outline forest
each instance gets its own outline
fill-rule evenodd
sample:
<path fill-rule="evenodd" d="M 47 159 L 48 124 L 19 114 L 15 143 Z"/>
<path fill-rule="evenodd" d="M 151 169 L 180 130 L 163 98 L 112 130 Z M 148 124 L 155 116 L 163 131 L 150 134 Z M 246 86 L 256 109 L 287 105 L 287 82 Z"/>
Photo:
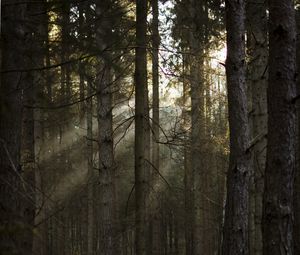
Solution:
<path fill-rule="evenodd" d="M 300 82 L 298 74 L 300 67 L 300 0 L 12 0 L 1 0 L 0 58 L 0 255 L 300 255 Z"/>

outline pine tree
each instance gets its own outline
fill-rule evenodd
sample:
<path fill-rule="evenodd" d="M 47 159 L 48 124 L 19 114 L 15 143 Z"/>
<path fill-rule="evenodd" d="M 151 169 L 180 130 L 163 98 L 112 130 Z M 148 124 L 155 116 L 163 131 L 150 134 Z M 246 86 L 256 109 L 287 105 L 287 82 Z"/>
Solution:
<path fill-rule="evenodd" d="M 21 141 L 22 105 L 22 89 L 24 89 L 25 77 L 22 70 L 27 69 L 25 58 L 20 56 L 25 56 L 30 44 L 30 34 L 25 22 L 27 19 L 27 4 L 17 0 L 13 6 L 10 1 L 2 1 L 1 48 L 1 64 L 0 107 L 0 183 L 1 191 L 0 202 L 1 206 L 0 213 L 2 233 L 0 236 L 0 252 L 10 254 L 23 254 L 26 250 L 26 240 L 23 235 L 26 230 L 26 222 L 23 217 L 25 212 L 21 194 L 24 193 L 23 185 L 31 185 L 23 181 L 21 175 L 20 153 Z"/>
<path fill-rule="evenodd" d="M 268 43 L 267 34 L 267 26 L 266 5 L 265 1 L 248 1 L 247 4 L 247 51 L 249 56 L 248 67 L 248 77 L 247 77 L 249 101 L 252 101 L 251 107 L 252 106 L 250 118 L 252 130 L 251 131 L 252 140 L 255 140 L 253 148 L 253 156 L 252 160 L 253 170 L 251 181 L 251 192 L 250 199 L 251 203 L 250 212 L 251 216 L 250 225 L 250 254 L 262 254 L 262 235 L 261 231 L 262 209 L 262 204 L 264 176 L 264 172 L 266 164 L 266 146 L 267 142 L 266 138 L 267 126 L 267 72 L 266 72 L 268 56 L 267 43 Z"/>
<path fill-rule="evenodd" d="M 296 93 L 296 28 L 295 20 L 294 1 L 289 0 L 284 2 L 277 0 L 270 0 L 269 4 L 269 69 L 268 98 L 268 134 L 267 157 L 267 165 L 265 175 L 265 185 L 263 203 L 264 208 L 263 215 L 263 253 L 267 255 L 293 254 L 293 191 L 295 164 L 295 130 L 296 112 L 294 100 Z"/>
<path fill-rule="evenodd" d="M 147 53 L 146 49 L 147 45 L 147 0 L 137 0 L 136 5 L 136 34 L 135 67 L 135 198 L 136 202 L 135 237 L 135 248 L 136 254 L 142 255 L 146 254 L 146 242 L 147 237 L 146 230 L 146 193 L 148 188 L 147 185 L 147 167 L 145 145 L 147 135 L 145 131 L 147 128 L 146 126 L 148 122 L 146 119 L 148 114 L 145 110 L 145 102 L 149 102 L 146 100 L 147 82 Z"/>
<path fill-rule="evenodd" d="M 227 41 L 227 48 L 226 71 L 228 94 L 229 127 L 230 131 L 230 158 L 229 167 L 227 175 L 227 192 L 222 254 L 227 255 L 248 254 L 248 226 L 249 208 L 248 206 L 249 192 L 250 157 L 249 148 L 249 131 L 247 101 L 247 93 L 245 79 L 245 1 L 228 1 L 226 3 L 226 19 Z"/>

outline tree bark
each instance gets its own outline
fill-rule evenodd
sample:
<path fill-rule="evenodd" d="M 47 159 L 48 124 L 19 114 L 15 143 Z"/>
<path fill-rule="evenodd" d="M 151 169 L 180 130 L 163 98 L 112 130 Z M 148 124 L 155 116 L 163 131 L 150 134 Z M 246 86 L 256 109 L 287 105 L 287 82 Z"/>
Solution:
<path fill-rule="evenodd" d="M 113 133 L 113 122 L 112 108 L 113 110 L 112 93 L 113 82 L 112 75 L 112 53 L 109 52 L 99 59 L 100 63 L 102 62 L 103 72 L 100 72 L 97 78 L 97 91 L 99 92 L 97 98 L 98 139 L 99 149 L 99 168 L 100 190 L 100 248 L 103 254 L 108 255 L 119 254 L 119 245 L 116 233 L 116 208 L 115 185 L 115 174 L 116 166 L 114 158 Z M 111 24 L 109 19 L 112 12 L 112 8 L 111 1 L 98 0 L 97 2 L 96 9 L 97 19 L 99 20 L 96 32 L 96 41 L 98 48 L 103 50 L 110 46 L 112 35 L 111 28 Z"/>
<path fill-rule="evenodd" d="M 294 199 L 294 228 L 293 230 L 294 236 L 299 237 L 300 235 L 300 102 L 298 99 L 297 104 L 297 133 L 298 137 L 297 142 L 296 167 L 295 176 Z M 297 64 L 297 73 L 299 73 L 300 69 L 300 41 L 298 37 L 297 38 L 297 43 L 296 47 L 297 54 L 296 58 Z M 299 254 L 300 252 L 300 238 L 294 238 L 294 254 Z M 299 9 L 296 9 L 296 17 L 297 31 L 299 31 L 300 27 L 300 13 Z M 297 80 L 297 95 L 299 95 L 300 93 L 300 80 L 298 75 Z"/>
<path fill-rule="evenodd" d="M 16 5 L 9 5 L 10 1 L 4 0 L 2 4 L 1 44 L 2 58 L 1 68 L 4 73 L 1 74 L 0 101 L 0 195 L 0 222 L 2 234 L 0 236 L 0 251 L 7 254 L 23 254 L 24 228 L 24 223 L 22 217 L 23 211 L 23 207 L 21 203 L 21 175 L 20 158 L 22 110 L 22 102 L 21 95 L 24 79 L 22 71 L 6 72 L 4 72 L 9 70 L 21 70 L 25 68 L 25 62 L 23 57 L 28 46 L 28 36 L 24 22 L 26 17 L 26 3 L 21 4 L 22 1 L 16 1 Z"/>
<path fill-rule="evenodd" d="M 135 213 L 135 250 L 136 254 L 141 255 L 146 254 L 146 237 L 147 239 L 146 230 L 146 202 L 147 182 L 146 178 L 149 173 L 146 173 L 146 166 L 145 143 L 146 135 L 145 131 L 147 123 L 146 118 L 147 114 L 145 110 L 144 104 L 146 100 L 147 82 L 147 54 L 146 50 L 147 44 L 147 0 L 136 0 L 136 39 L 135 62 L 135 204 L 136 208 Z"/>
<path fill-rule="evenodd" d="M 69 58 L 69 54 L 70 32 L 70 3 L 67 1 L 62 4 L 61 8 L 61 54 L 61 63 L 65 63 Z M 65 64 L 61 65 L 60 71 L 61 77 L 61 89 L 63 101 L 66 103 L 70 101 L 71 92 L 70 73 L 70 63 Z"/>
<path fill-rule="evenodd" d="M 22 205 L 24 212 L 22 216 L 24 220 L 23 247 L 23 254 L 30 254 L 33 250 L 34 227 L 36 206 L 36 185 L 35 144 L 35 137 L 34 112 L 35 114 L 34 108 L 27 106 L 34 106 L 35 104 L 37 92 L 42 86 L 41 81 L 41 73 L 31 71 L 23 74 L 23 98 L 22 121 L 21 161 L 22 169 L 23 188 L 25 195 L 22 200 Z M 31 3 L 26 5 L 26 19 L 23 21 L 26 27 L 26 30 L 29 34 L 27 40 L 28 40 L 23 57 L 27 68 L 43 67 L 43 61 L 42 52 L 43 46 L 41 36 L 41 15 L 35 15 L 40 9 L 40 5 Z"/>
<path fill-rule="evenodd" d="M 200 254 L 202 251 L 204 234 L 203 227 L 203 218 L 205 217 L 203 205 L 206 199 L 203 193 L 205 191 L 202 182 L 206 176 L 206 172 L 204 161 L 204 150 L 203 152 L 204 144 L 204 139 L 205 134 L 204 125 L 204 94 L 203 83 L 201 75 L 202 75 L 203 68 L 201 57 L 195 58 L 192 59 L 191 70 L 191 123 L 191 161 L 193 184 L 193 199 L 194 197 L 193 206 L 193 226 L 192 224 L 193 232 L 193 254 Z M 195 48 L 192 54 L 196 54 L 197 50 Z"/>
<path fill-rule="evenodd" d="M 78 66 L 79 80 L 79 94 L 81 103 L 80 106 L 80 118 L 82 118 L 84 116 L 85 112 L 84 100 L 85 94 L 85 65 L 84 61 L 80 61 Z M 85 34 L 84 29 L 85 23 L 84 14 L 85 16 L 86 3 L 83 2 L 78 4 L 79 20 L 79 29 L 78 27 L 79 33 L 79 38 L 80 42 L 79 43 L 82 48 L 84 48 L 86 43 L 85 42 Z"/>
<path fill-rule="evenodd" d="M 154 208 L 151 211 L 151 219 L 150 219 L 152 226 L 152 234 L 151 242 L 152 247 L 149 247 L 149 249 L 153 255 L 157 255 L 161 254 L 161 232 L 159 212 L 158 190 L 160 179 L 158 172 L 160 171 L 159 146 L 160 133 L 159 120 L 159 47 L 160 43 L 159 32 L 159 11 L 158 0 L 152 0 L 151 2 L 153 19 L 152 22 L 152 92 L 153 96 L 152 107 L 153 111 L 152 118 L 152 161 L 153 167 L 151 179 L 151 187 L 154 193 L 151 197 L 151 208 Z"/>
<path fill-rule="evenodd" d="M 293 254 L 293 190 L 295 163 L 295 129 L 296 113 L 295 104 L 293 101 L 296 95 L 296 29 L 295 20 L 294 1 L 290 0 L 285 1 L 275 0 L 271 0 L 269 3 L 269 71 L 268 97 L 268 134 L 267 157 L 267 165 L 265 175 L 265 185 L 263 203 L 263 251 L 265 255 L 272 254 L 272 255 Z"/>
<path fill-rule="evenodd" d="M 189 57 L 183 54 L 183 97 L 182 95 L 183 103 L 183 109 L 182 113 L 183 121 L 183 129 L 185 133 L 184 159 L 184 186 L 185 206 L 184 210 L 185 214 L 185 250 L 186 254 L 192 254 L 192 243 L 193 239 L 192 228 L 192 210 L 193 206 L 192 191 L 192 179 L 191 164 L 190 141 L 190 132 L 188 129 L 188 124 L 190 121 L 190 115 L 188 111 L 187 100 L 189 96 L 189 87 L 188 80 L 186 77 L 188 74 L 189 64 L 189 60 L 188 62 Z"/>
<path fill-rule="evenodd" d="M 190 86 L 191 108 L 191 142 L 190 146 L 191 154 L 192 193 L 192 207 L 193 205 L 192 214 L 192 254 L 199 254 L 203 252 L 204 238 L 203 224 L 205 215 L 202 207 L 205 202 L 205 198 L 204 194 L 205 190 L 202 184 L 203 178 L 205 178 L 207 169 L 204 163 L 205 130 L 204 115 L 205 110 L 204 107 L 204 86 L 203 73 L 204 61 L 203 57 L 204 47 L 204 41 L 202 37 L 205 34 L 203 29 L 204 25 L 202 22 L 198 22 L 197 15 L 203 15 L 203 1 L 193 1 L 188 2 L 188 13 L 194 21 L 190 25 L 188 41 L 191 55 L 190 60 Z"/>
<path fill-rule="evenodd" d="M 86 109 L 87 135 L 87 165 L 88 169 L 87 190 L 87 255 L 93 255 L 94 253 L 94 196 L 94 185 L 93 181 L 95 174 L 94 175 L 93 154 L 93 99 L 89 98 L 86 103 L 87 106 Z M 88 92 L 88 96 L 92 94 L 92 86 L 89 82 L 87 90 Z"/>
<path fill-rule="evenodd" d="M 253 163 L 253 181 L 251 190 L 253 191 L 250 198 L 253 202 L 250 209 L 252 217 L 249 224 L 252 226 L 250 232 L 250 254 L 258 255 L 262 253 L 262 234 L 261 230 L 262 212 L 262 205 L 264 173 L 266 162 L 266 147 L 267 143 L 266 139 L 267 125 L 267 76 L 266 72 L 268 56 L 267 43 L 268 43 L 267 32 L 267 27 L 266 4 L 264 0 L 258 1 L 247 1 L 247 47 L 249 56 L 248 75 L 248 83 L 251 91 L 252 107 L 251 111 L 252 131 L 251 129 L 252 140 L 257 139 L 258 142 L 253 146 Z"/>
<path fill-rule="evenodd" d="M 227 175 L 227 198 L 226 202 L 224 230 L 222 253 L 224 255 L 235 255 L 248 254 L 248 211 L 250 162 L 249 143 L 249 133 L 247 103 L 245 77 L 245 1 L 237 0 L 226 0 L 226 15 L 227 47 L 226 73 L 228 92 L 229 126 L 230 132 L 230 158 L 229 167 Z"/>
<path fill-rule="evenodd" d="M 115 250 L 117 246 L 114 230 L 116 208 L 115 199 L 114 174 L 115 168 L 116 166 L 114 161 L 113 142 L 112 117 L 112 106 L 111 77 L 111 70 L 108 66 L 105 75 L 105 80 L 100 83 L 98 88 L 100 92 L 98 99 L 98 119 L 99 151 L 99 163 L 100 193 L 100 204 L 101 234 L 101 245 L 103 245 L 102 250 L 103 254 L 112 255 L 116 254 Z"/>

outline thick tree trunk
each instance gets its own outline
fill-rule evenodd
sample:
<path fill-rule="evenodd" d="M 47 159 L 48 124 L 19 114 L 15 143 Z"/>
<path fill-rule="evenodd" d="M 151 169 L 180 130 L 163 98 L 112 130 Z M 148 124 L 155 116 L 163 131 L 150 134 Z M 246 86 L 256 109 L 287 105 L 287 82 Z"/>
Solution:
<path fill-rule="evenodd" d="M 136 29 L 135 74 L 135 195 L 136 203 L 135 228 L 136 226 L 135 235 L 135 249 L 137 255 L 142 255 L 146 254 L 146 240 L 147 236 L 146 233 L 146 202 L 147 182 L 146 178 L 149 173 L 146 173 L 146 164 L 145 145 L 146 135 L 145 131 L 147 123 L 146 118 L 147 114 L 144 106 L 146 100 L 147 82 L 147 53 L 146 49 L 147 45 L 147 0 L 137 0 L 136 5 Z"/>
<path fill-rule="evenodd" d="M 248 254 L 248 212 L 250 160 L 249 145 L 249 135 L 247 103 L 245 77 L 245 1 L 237 0 L 232 1 L 228 0 L 226 3 L 226 14 L 227 46 L 226 72 L 228 92 L 229 126 L 230 132 L 230 157 L 229 168 L 227 176 L 227 196 L 225 212 L 225 220 L 222 255 L 235 255 Z"/>
<path fill-rule="evenodd" d="M 279 0 L 269 0 L 269 23 L 269 73 L 268 96 L 268 134 L 267 157 L 267 166 L 265 176 L 265 184 L 263 206 L 264 206 L 263 217 L 263 249 L 264 255 L 273 254 L 271 255 L 293 254 L 293 190 L 295 163 L 295 131 L 296 111 L 293 99 L 296 95 L 296 33 L 294 1 L 290 0 L 283 1 Z"/>
<path fill-rule="evenodd" d="M 252 216 L 249 223 L 251 227 L 250 234 L 250 254 L 258 255 L 262 255 L 262 233 L 261 229 L 262 211 L 263 184 L 264 180 L 263 178 L 266 162 L 266 150 L 267 114 L 267 77 L 266 72 L 268 56 L 267 44 L 268 40 L 267 35 L 267 27 L 266 4 L 264 0 L 258 1 L 247 1 L 247 45 L 249 57 L 248 78 L 248 82 L 252 96 L 252 110 L 251 108 L 252 133 L 251 131 L 252 139 L 257 141 L 253 148 L 253 160 L 252 164 L 254 169 L 253 175 L 252 192 L 250 200 L 252 201 L 250 210 Z"/>
<path fill-rule="evenodd" d="M 21 158 L 23 186 L 25 196 L 22 200 L 22 207 L 24 207 L 24 213 L 22 216 L 24 220 L 23 247 L 23 254 L 29 254 L 32 252 L 33 244 L 33 236 L 36 205 L 35 172 L 35 137 L 34 114 L 34 109 L 32 108 L 35 104 L 37 89 L 41 87 L 40 80 L 41 82 L 40 75 L 36 72 L 27 72 L 23 74 L 23 95 L 22 126 Z M 34 68 L 39 65 L 43 66 L 43 62 L 41 50 L 43 46 L 36 42 L 41 41 L 39 27 L 37 24 L 39 20 L 35 15 L 38 8 L 32 4 L 28 4 L 26 7 L 27 11 L 26 20 L 23 21 L 26 26 L 26 30 L 30 32 L 30 36 L 28 36 L 29 42 L 23 56 L 27 68 Z M 33 48 L 38 49 L 34 53 Z"/>
<path fill-rule="evenodd" d="M 22 104 L 21 97 L 24 78 L 23 74 L 20 70 L 25 69 L 25 62 L 23 57 L 28 44 L 28 39 L 25 26 L 26 8 L 26 3 L 21 4 L 22 1 L 16 1 L 16 5 L 10 5 L 10 1 L 6 0 L 2 2 L 1 46 L 2 56 L 1 70 L 5 73 L 1 73 L 0 102 L 0 198 L 0 223 L 1 227 L 0 244 L 0 251 L 5 254 L 23 254 L 23 243 L 24 223 L 21 217 L 23 213 L 23 209 L 20 203 L 21 199 L 21 195 L 20 185 L 21 181 L 20 160 L 21 132 L 22 113 L 21 115 Z M 5 72 L 10 70 L 16 70 L 11 72 Z"/>
<path fill-rule="evenodd" d="M 35 226 L 33 238 L 33 248 L 32 253 L 34 254 L 47 255 L 49 251 L 47 246 L 48 242 L 48 236 L 47 229 L 48 225 L 47 216 L 47 209 L 44 185 L 43 186 L 44 171 L 38 167 L 42 160 L 45 152 L 44 148 L 45 136 L 45 126 L 44 128 L 45 116 L 44 111 L 39 109 L 34 109 L 34 132 L 35 158 L 36 162 L 35 173 L 35 202 L 36 206 L 34 222 Z M 49 66 L 50 64 L 48 29 L 48 23 L 47 4 L 46 0 L 41 1 L 35 0 L 31 7 L 33 12 L 32 16 L 34 20 L 33 27 L 36 28 L 36 38 L 33 49 L 36 55 L 36 67 L 40 68 L 45 66 Z M 34 103 L 37 105 L 43 105 L 44 102 L 43 97 L 39 97 L 39 95 L 44 95 L 44 89 L 46 89 L 46 93 L 47 103 L 51 104 L 52 98 L 52 90 L 49 70 L 42 72 L 35 72 L 35 80 L 34 85 L 36 98 Z"/>
<path fill-rule="evenodd" d="M 28 227 L 24 237 L 27 239 L 27 246 L 24 252 L 27 254 L 34 253 L 38 253 L 42 255 L 46 254 L 46 235 L 45 220 L 46 215 L 45 212 L 44 197 L 42 185 L 42 181 L 40 169 L 38 169 L 36 163 L 40 152 L 43 139 L 43 116 L 40 110 L 32 108 L 37 104 L 42 105 L 42 100 L 37 96 L 43 94 L 44 85 L 42 72 L 32 71 L 25 74 L 26 80 L 23 95 L 24 104 L 23 113 L 22 153 L 21 155 L 24 179 L 27 183 L 25 191 L 30 199 L 25 206 L 25 218 L 27 218 L 27 223 Z M 45 39 L 49 32 L 44 28 L 48 26 L 46 10 L 46 2 L 36 0 L 28 4 L 28 14 L 27 25 L 31 35 L 31 42 L 27 51 L 27 68 L 42 68 L 44 65 Z M 33 227 L 37 224 L 36 228 Z"/>

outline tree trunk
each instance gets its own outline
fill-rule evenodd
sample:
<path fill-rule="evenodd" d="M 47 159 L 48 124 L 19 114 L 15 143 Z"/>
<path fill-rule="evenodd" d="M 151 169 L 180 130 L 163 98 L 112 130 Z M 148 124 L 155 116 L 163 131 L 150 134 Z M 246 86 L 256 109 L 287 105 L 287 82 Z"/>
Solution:
<path fill-rule="evenodd" d="M 188 13 L 193 21 L 190 25 L 188 41 L 191 55 L 190 58 L 190 80 L 191 112 L 191 155 L 192 193 L 192 204 L 193 208 L 192 212 L 193 216 L 192 223 L 192 254 L 199 254 L 205 252 L 208 254 L 212 253 L 208 249 L 209 238 L 206 232 L 209 223 L 207 219 L 208 214 L 207 185 L 208 169 L 205 160 L 205 152 L 207 149 L 207 141 L 205 131 L 205 115 L 204 92 L 204 66 L 205 32 L 205 25 L 206 19 L 204 9 L 204 1 L 190 1 L 188 5 Z M 196 19 L 198 15 L 204 17 L 203 20 Z"/>
<path fill-rule="evenodd" d="M 22 169 L 22 174 L 24 194 L 25 195 L 22 200 L 22 207 L 24 208 L 24 212 L 22 216 L 24 220 L 23 247 L 23 254 L 31 254 L 33 247 L 33 236 L 36 205 L 36 187 L 35 180 L 36 182 L 35 173 L 36 175 L 35 167 L 35 139 L 34 110 L 33 106 L 35 105 L 37 90 L 42 87 L 40 73 L 31 71 L 23 74 L 23 100 L 22 123 L 21 161 Z M 43 49 L 43 44 L 37 43 L 42 41 L 41 37 L 42 35 L 40 30 L 41 26 L 37 26 L 37 24 L 41 24 L 40 15 L 35 15 L 40 10 L 39 5 L 29 4 L 26 7 L 27 16 L 24 22 L 26 26 L 26 31 L 31 32 L 27 39 L 29 42 L 23 56 L 27 68 L 43 67 L 43 59 L 41 50 Z"/>
<path fill-rule="evenodd" d="M 21 90 L 23 86 L 24 75 L 20 70 L 25 69 L 25 62 L 23 57 L 28 45 L 28 35 L 25 27 L 26 7 L 26 3 L 21 4 L 21 0 L 15 1 L 16 5 L 11 5 L 9 0 L 2 1 L 1 48 L 2 53 L 0 95 L 0 192 L 0 223 L 1 227 L 0 244 L 0 252 L 8 254 L 23 254 L 23 245 L 24 223 L 22 218 L 23 210 L 21 202 L 21 195 L 23 192 L 20 188 L 21 179 L 20 162 L 20 158 L 22 110 Z M 14 71 L 8 73 L 9 69 Z"/>
<path fill-rule="evenodd" d="M 149 173 L 146 173 L 145 141 L 146 135 L 145 131 L 147 123 L 146 118 L 147 114 L 145 110 L 144 104 L 146 100 L 147 82 L 147 54 L 146 50 L 147 44 L 147 0 L 137 0 L 136 5 L 136 40 L 135 63 L 135 197 L 136 203 L 135 228 L 135 249 L 137 255 L 142 255 L 146 254 L 146 210 L 146 194 L 148 187 L 147 188 L 146 178 Z"/>
<path fill-rule="evenodd" d="M 250 198 L 253 202 L 250 209 L 252 217 L 249 224 L 252 226 L 250 232 L 250 254 L 258 255 L 262 255 L 262 234 L 261 230 L 262 210 L 263 184 L 264 180 L 263 178 L 266 162 L 266 146 L 267 142 L 265 137 L 267 130 L 267 77 L 266 73 L 268 53 L 267 46 L 267 27 L 266 4 L 264 0 L 258 1 L 247 1 L 247 45 L 249 57 L 248 78 L 248 82 L 252 96 L 252 110 L 251 108 L 252 133 L 251 131 L 252 139 L 257 141 L 253 148 L 253 162 L 252 164 L 254 169 L 252 186 L 251 190 L 253 191 Z"/>
<path fill-rule="evenodd" d="M 193 199 L 194 197 L 193 206 L 193 226 L 192 224 L 193 232 L 193 254 L 199 254 L 202 252 L 203 238 L 203 218 L 205 217 L 203 205 L 206 198 L 203 193 L 204 192 L 204 188 L 202 184 L 203 178 L 207 177 L 206 176 L 205 171 L 206 171 L 205 167 L 203 154 L 205 130 L 204 129 L 204 104 L 203 85 L 201 76 L 202 74 L 202 63 L 198 63 L 201 61 L 201 57 L 193 58 L 191 66 L 191 121 L 192 125 L 191 132 L 191 160 L 193 184 Z M 195 49 L 192 54 L 196 54 L 197 50 Z"/>
<path fill-rule="evenodd" d="M 62 63 L 60 72 L 61 74 L 61 89 L 63 101 L 66 103 L 69 102 L 71 94 L 70 73 L 70 63 L 65 64 L 67 62 L 69 58 L 69 54 L 70 32 L 70 2 L 69 4 L 67 0 L 66 2 L 62 4 L 61 23 L 61 63 Z"/>
<path fill-rule="evenodd" d="M 294 198 L 294 219 L 295 217 L 294 223 L 294 227 L 293 232 L 295 237 L 299 237 L 300 235 L 300 102 L 298 99 L 297 106 L 297 134 L 298 136 L 297 143 L 296 166 L 295 177 Z M 297 38 L 297 50 L 296 48 L 297 54 L 297 73 L 299 73 L 300 69 L 300 41 L 298 37 Z M 300 254 L 300 238 L 294 238 L 294 254 Z M 300 27 L 300 13 L 299 9 L 296 9 L 296 15 L 297 31 L 299 31 Z M 300 93 L 300 80 L 298 75 L 297 80 L 297 95 L 299 95 Z"/>
<path fill-rule="evenodd" d="M 202 55 L 203 49 L 197 45 L 199 44 L 193 30 L 190 34 L 191 53 L 193 57 L 191 57 L 190 75 L 191 97 L 191 161 L 192 173 L 193 203 L 193 222 L 192 226 L 193 236 L 193 254 L 199 254 L 203 252 L 204 237 L 203 226 L 204 217 L 205 217 L 203 205 L 206 199 L 204 195 L 205 190 L 202 184 L 203 178 L 206 178 L 206 169 L 204 157 L 205 136 L 204 109 L 204 94 L 203 71 L 203 57 Z M 190 8 L 194 8 L 191 5 Z"/>
<path fill-rule="evenodd" d="M 98 105 L 97 108 L 99 156 L 99 168 L 100 190 L 100 248 L 103 254 L 108 255 L 119 254 L 119 240 L 116 235 L 116 208 L 115 185 L 115 173 L 116 167 L 114 158 L 113 135 L 113 128 L 112 123 L 113 119 L 112 110 L 113 109 L 112 94 L 113 81 L 112 77 L 112 60 L 111 53 L 107 53 L 102 59 L 98 58 L 103 64 L 103 72 L 98 75 L 97 80 L 97 89 L 98 93 L 97 100 Z M 111 25 L 107 13 L 111 13 L 111 1 L 105 1 L 99 0 L 97 3 L 96 10 L 97 18 L 101 20 L 96 30 L 96 41 L 98 48 L 103 50 L 110 46 L 111 32 Z"/>
<path fill-rule="evenodd" d="M 152 123 L 152 131 L 153 135 L 152 140 L 152 161 L 153 167 L 151 179 L 151 186 L 154 193 L 151 197 L 151 208 L 153 208 L 151 214 L 152 234 L 152 247 L 149 247 L 149 249 L 153 255 L 157 255 L 161 254 L 161 242 L 160 238 L 161 236 L 161 232 L 159 212 L 158 190 L 160 179 L 158 172 L 160 171 L 159 162 L 160 164 L 159 153 L 159 141 L 160 137 L 159 126 L 159 47 L 160 43 L 159 32 L 159 11 L 158 0 L 152 0 L 151 2 L 153 19 L 152 22 L 152 79 L 153 87 L 152 89 L 153 93 L 152 110 L 153 108 Z"/>
<path fill-rule="evenodd" d="M 226 183 L 225 172 L 228 167 L 227 161 L 223 160 L 228 157 L 224 155 L 224 148 L 222 144 L 220 144 L 217 149 L 216 154 L 217 154 L 218 176 L 218 204 L 220 205 L 220 209 L 218 215 L 218 220 L 219 224 L 217 243 L 218 241 L 218 255 L 222 254 L 222 247 L 224 219 L 223 213 L 225 208 L 224 204 L 226 192 L 225 191 Z M 222 137 L 226 136 L 226 133 L 228 128 L 226 119 L 227 113 L 227 107 L 223 105 L 226 104 L 222 99 L 221 92 L 221 84 L 220 77 L 218 77 L 218 92 L 219 96 L 218 111 L 217 116 L 218 114 L 218 136 Z"/>
<path fill-rule="evenodd" d="M 116 242 L 116 237 L 114 234 L 114 227 L 115 221 L 114 216 L 116 210 L 115 207 L 115 198 L 114 175 L 115 167 L 113 148 L 112 112 L 112 104 L 111 79 L 111 69 L 107 67 L 104 75 L 105 77 L 104 81 L 99 83 L 98 90 L 100 91 L 98 99 L 98 119 L 99 151 L 99 163 L 100 193 L 100 203 L 101 235 L 100 240 L 103 254 L 112 255 L 116 254 L 115 250 L 118 244 Z"/>
<path fill-rule="evenodd" d="M 37 164 L 41 151 L 42 142 L 44 138 L 43 117 L 41 110 L 32 108 L 37 104 L 42 105 L 43 101 L 38 96 L 43 94 L 43 90 L 45 86 L 42 72 L 33 71 L 26 73 L 26 79 L 27 83 L 23 93 L 24 102 L 23 117 L 22 152 L 22 160 L 24 179 L 28 183 L 26 193 L 31 197 L 31 201 L 28 201 L 26 209 L 30 216 L 28 220 L 30 232 L 25 234 L 30 243 L 28 248 L 25 252 L 26 254 L 33 253 L 37 253 L 42 255 L 46 255 L 46 223 L 44 222 L 46 217 L 44 201 L 45 199 L 43 191 L 42 182 L 41 169 L 38 169 Z M 27 56 L 28 60 L 27 67 L 34 68 L 44 68 L 45 39 L 48 34 L 47 28 L 48 24 L 46 9 L 46 2 L 36 0 L 28 4 L 28 26 L 31 33 L 31 43 L 28 50 Z"/>
<path fill-rule="evenodd" d="M 87 191 L 87 255 L 94 255 L 94 185 L 93 181 L 94 177 L 93 154 L 93 99 L 89 98 L 86 103 L 87 106 L 86 109 L 87 135 L 87 158 L 88 168 Z M 89 97 L 92 93 L 92 86 L 89 82 L 87 90 Z"/>
<path fill-rule="evenodd" d="M 33 108 L 29 108 L 25 106 L 23 109 L 22 135 L 21 158 L 22 172 L 23 170 L 22 177 L 24 181 L 23 185 L 25 197 L 21 200 L 24 207 L 24 215 L 23 213 L 24 221 L 24 246 L 23 248 L 24 254 L 28 254 L 32 252 L 33 236 L 33 231 L 35 212 L 35 166 L 34 125 L 34 112 Z M 32 72 L 25 75 L 24 84 L 25 86 L 23 94 L 23 99 L 24 105 L 34 105 L 34 93 L 32 90 L 33 83 L 34 81 Z M 29 62 L 27 66 L 31 66 Z"/>
<path fill-rule="evenodd" d="M 283 1 L 277 0 L 269 0 L 269 73 L 268 96 L 268 134 L 267 157 L 267 164 L 265 176 L 265 184 L 263 204 L 264 208 L 263 215 L 263 249 L 264 255 L 273 254 L 271 255 L 293 254 L 293 190 L 295 163 L 295 129 L 296 113 L 295 104 L 293 101 L 296 95 L 296 44 L 296 29 L 295 20 L 294 1 L 290 0 Z"/>
<path fill-rule="evenodd" d="M 82 61 L 80 61 L 78 66 L 79 80 L 79 94 L 81 103 L 80 104 L 80 118 L 82 118 L 84 116 L 85 112 L 84 102 L 85 94 L 85 63 Z M 85 45 L 85 39 L 84 26 L 85 24 L 84 19 L 84 15 L 85 15 L 84 11 L 86 7 L 86 3 L 83 2 L 78 4 L 79 18 L 79 31 L 80 45 L 83 49 Z"/>
<path fill-rule="evenodd" d="M 183 55 L 183 97 L 182 95 L 183 102 L 183 109 L 182 113 L 183 121 L 183 129 L 185 133 L 184 159 L 184 186 L 185 206 L 184 210 L 185 214 L 185 251 L 187 255 L 192 254 L 192 243 L 193 239 L 192 228 L 192 211 L 193 205 L 192 207 L 193 202 L 192 195 L 192 174 L 191 169 L 190 136 L 190 132 L 188 129 L 188 124 L 190 120 L 190 115 L 188 111 L 187 100 L 188 100 L 189 88 L 188 81 L 186 77 L 188 74 L 188 56 Z"/>
<path fill-rule="evenodd" d="M 250 163 L 249 142 L 248 119 L 247 103 L 245 77 L 245 2 L 241 0 L 228 1 L 226 3 L 226 14 L 227 46 L 226 73 L 227 80 L 228 94 L 229 125 L 230 133 L 230 159 L 227 177 L 227 196 L 225 212 L 224 232 L 222 254 L 225 255 L 233 255 L 248 254 L 248 217 L 249 183 Z"/>

